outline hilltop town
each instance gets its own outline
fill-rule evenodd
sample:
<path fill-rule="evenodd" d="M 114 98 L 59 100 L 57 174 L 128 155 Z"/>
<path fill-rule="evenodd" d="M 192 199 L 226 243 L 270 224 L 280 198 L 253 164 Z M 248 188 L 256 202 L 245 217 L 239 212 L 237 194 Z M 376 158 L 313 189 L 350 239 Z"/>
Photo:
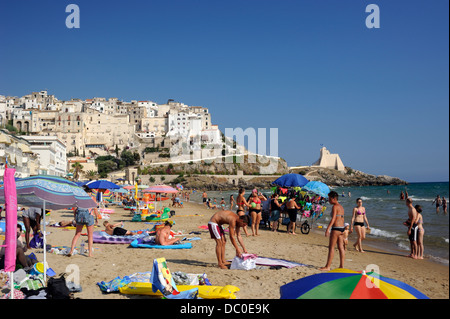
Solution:
<path fill-rule="evenodd" d="M 406 182 L 396 178 L 366 174 L 345 166 L 339 156 L 322 147 L 319 159 L 311 165 L 289 167 L 283 158 L 251 153 L 234 139 L 225 136 L 213 122 L 208 108 L 200 106 L 190 106 L 169 99 L 164 105 L 151 101 L 122 101 L 116 98 L 102 98 L 61 100 L 45 91 L 39 91 L 20 97 L 0 96 L 0 175 L 2 177 L 6 161 L 16 168 L 16 177 L 26 177 L 36 175 L 53 175 L 79 180 L 104 178 L 131 184 L 137 181 L 145 184 L 183 182 L 190 188 L 221 189 L 230 189 L 249 184 L 267 188 L 274 177 L 291 172 L 299 172 L 311 180 L 319 180 L 334 186 L 406 184 Z"/>
<path fill-rule="evenodd" d="M 116 98 L 102 98 L 61 100 L 44 90 L 20 97 L 4 96 L 0 95 L 0 163 L 5 163 L 6 159 L 16 167 L 18 177 L 42 174 L 73 177 L 77 179 L 110 178 L 121 178 L 132 183 L 138 175 L 167 173 L 168 166 L 178 163 L 193 164 L 211 164 L 205 159 L 226 163 L 221 173 L 236 174 L 247 174 L 246 162 L 236 163 L 236 156 L 250 154 L 245 148 L 223 134 L 213 122 L 208 108 L 200 106 L 189 106 L 170 99 L 164 104 L 158 104 L 152 101 L 122 101 Z M 275 168 L 271 174 L 284 173 L 287 167 L 284 160 L 276 158 L 281 164 L 281 169 Z M 206 172 L 203 168 L 199 168 L 198 173 Z M 235 158 L 227 161 L 226 156 Z"/>

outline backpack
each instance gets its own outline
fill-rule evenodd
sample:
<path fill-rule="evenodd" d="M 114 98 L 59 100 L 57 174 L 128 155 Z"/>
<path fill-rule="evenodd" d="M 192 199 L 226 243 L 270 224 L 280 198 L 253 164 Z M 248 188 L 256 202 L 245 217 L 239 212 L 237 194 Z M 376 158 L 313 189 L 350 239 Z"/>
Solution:
<path fill-rule="evenodd" d="M 65 276 L 65 272 L 58 278 L 52 277 L 48 280 L 47 285 L 47 293 L 48 299 L 70 299 L 70 293 L 69 289 L 66 284 Z"/>

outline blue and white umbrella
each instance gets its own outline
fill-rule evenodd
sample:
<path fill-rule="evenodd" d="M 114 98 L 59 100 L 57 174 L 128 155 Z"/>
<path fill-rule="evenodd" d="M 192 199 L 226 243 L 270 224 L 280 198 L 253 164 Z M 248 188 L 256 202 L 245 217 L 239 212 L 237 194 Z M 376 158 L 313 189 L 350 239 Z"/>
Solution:
<path fill-rule="evenodd" d="M 303 189 L 311 192 L 326 198 L 328 198 L 328 193 L 329 195 L 330 190 L 328 186 L 322 182 L 316 181 L 312 181 L 304 185 Z"/>

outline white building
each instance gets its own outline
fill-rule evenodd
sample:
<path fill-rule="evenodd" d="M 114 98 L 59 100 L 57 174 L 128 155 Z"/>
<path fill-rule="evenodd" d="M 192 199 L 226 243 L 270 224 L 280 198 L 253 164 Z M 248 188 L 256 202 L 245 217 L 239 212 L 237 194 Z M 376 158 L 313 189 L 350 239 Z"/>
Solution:
<path fill-rule="evenodd" d="M 0 96 L 0 126 L 3 126 L 7 124 L 7 114 L 6 109 L 7 111 L 6 101 L 6 97 L 1 95 Z"/>
<path fill-rule="evenodd" d="M 333 169 L 340 171 L 345 171 L 345 167 L 341 159 L 340 158 L 339 154 L 331 154 L 329 150 L 328 150 L 324 147 L 322 147 L 320 151 L 320 157 L 317 161 L 312 164 L 312 166 L 316 166 L 321 167 Z"/>
<path fill-rule="evenodd" d="M 14 167 L 16 170 L 15 177 L 21 178 L 28 177 L 32 175 L 37 175 L 37 168 L 39 164 L 37 156 L 31 150 L 30 145 L 27 140 L 10 134 L 5 130 L 0 130 L 0 176 L 4 175 L 5 162 L 8 161 L 9 167 Z"/>
<path fill-rule="evenodd" d="M 24 136 L 22 137 L 30 143 L 30 148 L 32 152 L 38 154 L 40 164 L 39 171 L 39 175 L 43 175 L 66 176 L 67 161 L 66 160 L 66 145 L 59 140 L 57 136 Z"/>

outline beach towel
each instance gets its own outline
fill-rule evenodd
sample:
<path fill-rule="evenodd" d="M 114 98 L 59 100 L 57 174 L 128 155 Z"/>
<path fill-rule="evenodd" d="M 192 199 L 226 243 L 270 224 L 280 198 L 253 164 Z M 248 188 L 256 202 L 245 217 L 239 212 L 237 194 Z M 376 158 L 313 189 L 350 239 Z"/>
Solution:
<path fill-rule="evenodd" d="M 259 266 L 278 267 L 282 267 L 290 269 L 291 268 L 297 267 L 308 266 L 308 265 L 300 263 L 289 261 L 282 259 L 271 258 L 265 257 L 261 257 L 254 254 L 242 254 L 242 261 L 252 260 L 252 264 L 254 262 L 255 265 Z"/>
<path fill-rule="evenodd" d="M 132 282 L 133 282 L 130 277 L 126 276 L 122 278 L 119 276 L 108 282 L 103 281 L 99 282 L 97 282 L 97 284 L 102 292 L 107 293 L 119 292 L 119 288 L 120 288 L 125 286 Z"/>

